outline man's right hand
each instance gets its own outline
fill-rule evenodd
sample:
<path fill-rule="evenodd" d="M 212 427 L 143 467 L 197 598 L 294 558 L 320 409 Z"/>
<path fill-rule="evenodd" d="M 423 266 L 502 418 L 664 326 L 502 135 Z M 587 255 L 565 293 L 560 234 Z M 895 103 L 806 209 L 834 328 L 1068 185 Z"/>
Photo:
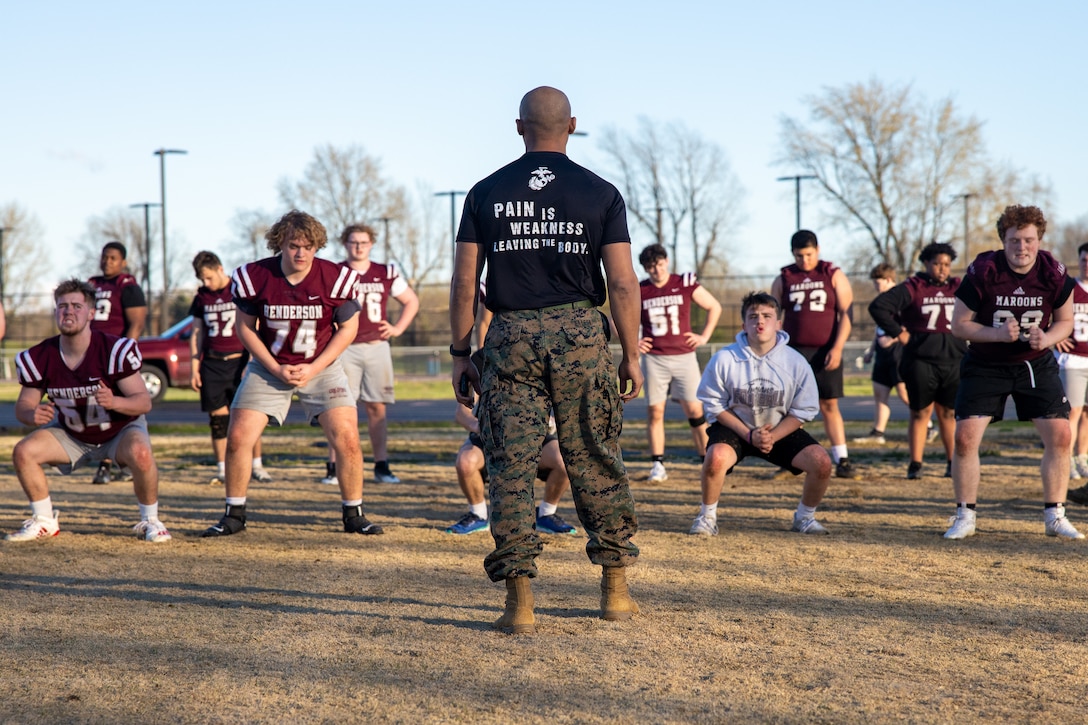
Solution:
<path fill-rule="evenodd" d="M 633 362 L 621 362 L 618 369 L 619 381 L 619 390 L 620 396 L 623 401 L 635 400 L 641 391 L 643 383 L 643 378 L 641 369 L 637 361 Z"/>

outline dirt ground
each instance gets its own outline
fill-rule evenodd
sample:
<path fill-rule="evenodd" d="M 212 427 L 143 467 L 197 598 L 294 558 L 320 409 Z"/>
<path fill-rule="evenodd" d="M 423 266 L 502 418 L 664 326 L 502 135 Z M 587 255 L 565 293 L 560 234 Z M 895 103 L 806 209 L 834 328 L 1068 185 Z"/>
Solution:
<path fill-rule="evenodd" d="M 1083 722 L 1088 716 L 1082 689 L 1088 676 L 1088 544 L 1044 537 L 1036 439 L 1030 427 L 1001 424 L 987 436 L 977 536 L 959 543 L 941 539 L 954 506 L 940 451 L 931 446 L 924 481 L 906 481 L 905 430 L 892 430 L 889 446 L 851 448 L 864 479 L 833 482 L 819 517 L 833 535 L 808 538 L 788 531 L 801 481 L 774 479 L 766 464 L 744 462 L 726 482 L 715 539 L 686 535 L 699 503 L 698 469 L 679 427 L 668 431 L 673 455 L 666 483 L 649 485 L 640 429 L 627 431 L 624 440 L 638 506 L 642 557 L 629 576 L 643 613 L 628 623 L 599 620 L 599 570 L 587 563 L 582 536 L 548 536 L 534 588 L 538 629 L 534 636 L 507 636 L 489 629 L 501 606 L 505 589 L 486 580 L 481 564 L 492 543 L 486 532 L 458 538 L 442 531 L 465 510 L 451 467 L 462 434 L 451 428 L 403 428 L 392 431 L 393 460 L 403 483 L 366 485 L 367 514 L 387 528 L 381 538 L 341 534 L 337 491 L 319 484 L 324 452 L 309 429 L 288 430 L 265 436 L 265 461 L 276 482 L 250 487 L 250 529 L 234 537 L 205 541 L 196 535 L 220 516 L 223 490 L 204 483 L 212 472 L 204 434 L 158 432 L 153 436 L 162 475 L 161 513 L 175 540 L 158 546 L 136 540 L 130 529 L 138 517 L 129 484 L 89 485 L 92 472 L 49 479 L 62 535 L 42 542 L 0 544 L 0 722 L 777 722 Z M 0 437 L 0 529 L 14 531 L 29 512 L 9 463 L 14 436 Z M 1088 510 L 1073 506 L 1069 519 L 1088 532 Z M 566 498 L 559 512 L 574 521 L 573 507 Z"/>

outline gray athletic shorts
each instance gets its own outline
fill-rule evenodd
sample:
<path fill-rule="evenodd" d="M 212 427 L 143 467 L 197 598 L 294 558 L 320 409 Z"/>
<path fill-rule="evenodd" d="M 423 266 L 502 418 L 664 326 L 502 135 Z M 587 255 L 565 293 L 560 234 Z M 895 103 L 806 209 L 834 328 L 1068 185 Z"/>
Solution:
<path fill-rule="evenodd" d="M 289 386 L 273 375 L 256 360 L 251 360 L 231 405 L 232 409 L 253 410 L 264 413 L 281 426 L 290 408 L 293 395 L 297 395 L 310 422 L 322 413 L 337 407 L 356 407 L 356 402 L 350 391 L 348 381 L 339 360 L 335 361 L 303 387 Z"/>
<path fill-rule="evenodd" d="M 1088 368 L 1073 368 L 1061 367 L 1059 373 L 1067 397 L 1072 407 L 1084 407 L 1088 398 Z"/>
<path fill-rule="evenodd" d="M 96 464 L 105 459 L 115 460 L 115 455 L 120 439 L 127 431 L 135 429 L 141 431 L 149 438 L 146 417 L 142 415 L 123 427 L 114 438 L 103 444 L 91 444 L 80 441 L 74 438 L 56 421 L 47 425 L 44 429 L 53 435 L 62 446 L 69 458 L 69 464 L 62 464 L 54 466 L 62 473 L 66 475 L 81 467 Z"/>
<path fill-rule="evenodd" d="M 647 402 L 651 405 L 664 403 L 668 395 L 673 401 L 698 401 L 697 390 L 701 380 L 701 375 L 696 354 L 694 351 L 677 355 L 658 355 L 648 354 L 640 356 Z"/>
<path fill-rule="evenodd" d="M 362 343 L 350 345 L 341 356 L 340 360 L 346 373 L 353 398 L 366 402 L 391 404 L 395 403 L 394 390 L 394 372 L 390 345 L 388 340 L 374 343 Z"/>

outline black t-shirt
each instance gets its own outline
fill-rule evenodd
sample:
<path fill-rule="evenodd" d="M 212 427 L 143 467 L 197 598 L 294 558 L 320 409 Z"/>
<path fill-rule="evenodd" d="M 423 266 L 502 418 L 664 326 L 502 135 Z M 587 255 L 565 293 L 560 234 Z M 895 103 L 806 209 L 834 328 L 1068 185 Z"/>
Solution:
<path fill-rule="evenodd" d="M 479 243 L 487 263 L 487 308 L 493 311 L 535 309 L 588 299 L 598 306 L 605 302 L 606 289 L 601 267 L 601 249 L 609 243 L 630 243 L 624 200 L 615 187 L 558 152 L 530 152 L 476 184 L 466 197 L 457 243 Z"/>

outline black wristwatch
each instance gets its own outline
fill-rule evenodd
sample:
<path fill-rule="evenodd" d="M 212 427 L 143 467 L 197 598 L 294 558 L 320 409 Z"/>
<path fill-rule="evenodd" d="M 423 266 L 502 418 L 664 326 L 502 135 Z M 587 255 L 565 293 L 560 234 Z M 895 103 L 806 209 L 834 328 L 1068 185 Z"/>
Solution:
<path fill-rule="evenodd" d="M 471 356 L 471 348 L 461 350 L 457 349 L 451 344 L 449 348 L 449 352 L 452 357 L 460 357 L 462 358 Z"/>

